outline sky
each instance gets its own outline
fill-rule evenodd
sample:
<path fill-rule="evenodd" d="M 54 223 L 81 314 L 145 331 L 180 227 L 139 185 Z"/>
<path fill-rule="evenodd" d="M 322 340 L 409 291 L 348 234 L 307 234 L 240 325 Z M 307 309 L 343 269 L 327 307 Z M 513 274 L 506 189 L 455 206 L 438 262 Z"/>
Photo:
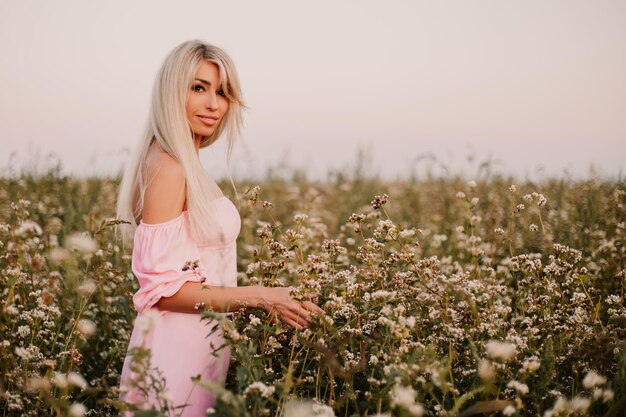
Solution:
<path fill-rule="evenodd" d="M 118 174 L 140 137 L 147 120 L 152 84 L 162 60 L 178 43 L 198 38 L 226 49 L 236 64 L 246 105 L 243 134 L 234 151 L 228 172 L 224 140 L 200 152 L 205 169 L 218 180 L 229 173 L 236 179 L 264 176 L 269 171 L 287 175 L 297 168 L 314 178 L 324 178 L 328 172 L 356 169 L 360 153 L 363 173 L 390 178 L 426 173 L 477 176 L 481 164 L 487 162 L 493 172 L 530 179 L 600 176 L 623 179 L 626 168 L 626 2 L 622 0 L 588 1 L 568 0 L 418 1 L 400 0 L 232 1 L 133 1 L 1 0 L 0 9 L 0 176 L 25 169 L 38 170 L 60 162 L 64 173 L 81 176 Z"/>

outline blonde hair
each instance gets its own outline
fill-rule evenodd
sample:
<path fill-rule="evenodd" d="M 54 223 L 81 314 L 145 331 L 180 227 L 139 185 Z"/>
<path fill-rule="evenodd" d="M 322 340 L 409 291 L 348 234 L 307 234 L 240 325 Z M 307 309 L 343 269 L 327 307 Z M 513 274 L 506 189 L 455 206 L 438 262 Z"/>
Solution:
<path fill-rule="evenodd" d="M 181 164 L 185 172 L 187 213 L 192 237 L 199 242 L 207 240 L 213 226 L 212 201 L 221 196 L 221 191 L 213 179 L 208 176 L 201 164 L 193 141 L 194 135 L 185 111 L 187 98 L 192 85 L 197 66 L 204 60 L 213 63 L 219 68 L 220 86 L 229 102 L 228 107 L 221 122 L 211 136 L 201 138 L 200 148 L 210 146 L 226 131 L 228 146 L 227 158 L 229 163 L 234 143 L 241 129 L 244 105 L 239 82 L 233 62 L 226 52 L 216 46 L 197 40 L 190 40 L 175 47 L 165 59 L 157 74 L 153 88 L 150 114 L 145 130 L 124 172 L 120 186 L 117 203 L 117 219 L 131 221 L 131 225 L 119 224 L 117 230 L 124 242 L 131 239 L 136 228 L 136 219 L 140 217 L 143 210 L 143 201 L 147 183 L 146 161 L 150 145 L 153 141 L 165 152 Z"/>

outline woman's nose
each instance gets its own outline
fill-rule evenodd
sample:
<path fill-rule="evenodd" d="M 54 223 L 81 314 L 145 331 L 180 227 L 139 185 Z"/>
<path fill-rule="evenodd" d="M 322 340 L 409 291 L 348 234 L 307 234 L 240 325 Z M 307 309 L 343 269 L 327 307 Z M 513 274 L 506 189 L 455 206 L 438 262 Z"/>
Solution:
<path fill-rule="evenodd" d="M 219 106 L 217 96 L 215 92 L 210 92 L 212 93 L 207 94 L 206 107 L 211 110 L 217 110 Z"/>

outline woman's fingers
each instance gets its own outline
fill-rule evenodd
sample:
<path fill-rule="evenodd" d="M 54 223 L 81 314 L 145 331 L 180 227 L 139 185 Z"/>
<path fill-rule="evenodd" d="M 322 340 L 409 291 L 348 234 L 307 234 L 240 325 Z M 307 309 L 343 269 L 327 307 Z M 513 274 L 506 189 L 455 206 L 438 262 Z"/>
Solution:
<path fill-rule="evenodd" d="M 294 302 L 294 303 L 290 305 L 290 311 L 297 315 L 299 317 L 303 317 L 307 322 L 311 321 L 311 314 L 303 305 L 303 303 L 299 302 Z"/>
<path fill-rule="evenodd" d="M 304 301 L 303 303 L 302 301 L 302 306 L 313 315 L 321 315 L 325 314 L 324 310 L 322 309 L 314 303 L 310 301 Z"/>
<path fill-rule="evenodd" d="M 281 321 L 298 330 L 308 327 L 308 323 L 306 320 L 290 311 L 285 311 L 281 316 Z"/>
<path fill-rule="evenodd" d="M 308 293 L 306 293 L 302 294 L 302 296 L 310 299 L 316 302 L 319 296 L 319 294 L 318 293 L 310 292 Z"/>
<path fill-rule="evenodd" d="M 290 326 L 296 330 L 302 330 L 307 327 L 305 326 L 304 326 L 290 319 L 285 318 L 284 321 L 286 324 Z"/>
<path fill-rule="evenodd" d="M 291 310 L 288 312 L 289 316 L 293 319 L 296 319 L 297 322 L 307 327 L 311 320 L 311 314 L 303 308 L 300 306 L 298 306 L 297 310 Z"/>
<path fill-rule="evenodd" d="M 276 295 L 271 297 L 275 300 L 269 301 L 269 305 L 265 307 L 272 316 L 279 319 L 295 329 L 299 330 L 307 328 L 316 315 L 323 315 L 326 313 L 320 307 L 310 300 L 317 300 L 318 294 L 313 292 L 305 293 L 300 296 L 307 299 L 300 301 L 294 298 L 295 292 L 295 288 L 291 287 L 279 287 L 269 290 L 269 294 Z"/>
<path fill-rule="evenodd" d="M 284 322 L 286 319 L 297 323 L 304 328 L 308 327 L 313 317 L 311 313 L 298 303 L 297 306 L 283 311 L 281 316 Z"/>

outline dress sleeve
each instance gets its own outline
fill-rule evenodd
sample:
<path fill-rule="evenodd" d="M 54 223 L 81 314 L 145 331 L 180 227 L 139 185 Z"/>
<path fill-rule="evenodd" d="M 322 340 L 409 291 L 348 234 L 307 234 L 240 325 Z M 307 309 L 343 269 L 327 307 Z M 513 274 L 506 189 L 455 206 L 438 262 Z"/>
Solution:
<path fill-rule="evenodd" d="M 173 296 L 182 286 L 186 282 L 205 282 L 206 274 L 201 264 L 201 257 L 196 244 L 189 236 L 184 211 L 179 217 L 163 223 L 153 224 L 140 223 L 135 231 L 132 258 L 132 270 L 138 280 L 140 288 L 133 296 L 133 303 L 137 312 L 142 313 L 151 308 L 163 297 Z"/>

